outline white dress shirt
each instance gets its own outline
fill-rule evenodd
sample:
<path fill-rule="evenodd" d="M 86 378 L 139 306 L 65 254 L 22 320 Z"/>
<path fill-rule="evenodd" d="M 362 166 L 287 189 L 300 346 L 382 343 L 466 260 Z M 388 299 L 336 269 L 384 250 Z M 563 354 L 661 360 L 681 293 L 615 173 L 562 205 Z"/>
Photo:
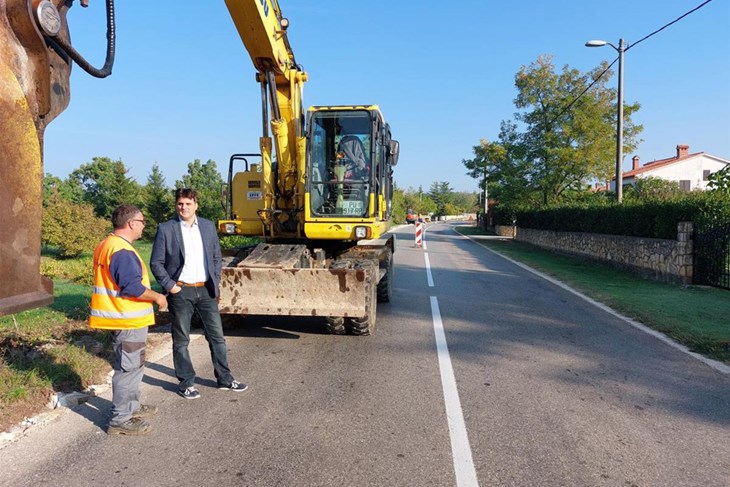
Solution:
<path fill-rule="evenodd" d="M 200 282 L 205 282 L 207 279 L 204 260 L 204 250 L 202 238 L 199 228 L 197 217 L 191 226 L 181 220 L 180 223 L 183 239 L 184 266 L 178 280 L 182 282 L 190 284 Z"/>

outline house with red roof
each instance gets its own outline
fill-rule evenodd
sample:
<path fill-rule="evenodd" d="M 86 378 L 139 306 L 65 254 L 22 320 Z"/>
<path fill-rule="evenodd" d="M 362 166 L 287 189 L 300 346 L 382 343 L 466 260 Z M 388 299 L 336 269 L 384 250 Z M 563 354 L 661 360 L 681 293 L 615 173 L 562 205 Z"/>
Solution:
<path fill-rule="evenodd" d="M 689 154 L 689 145 L 676 145 L 676 156 L 669 158 L 651 161 L 641 166 L 639 156 L 632 156 L 632 170 L 623 173 L 623 186 L 635 185 L 638 178 L 655 177 L 678 182 L 681 188 L 686 191 L 697 190 L 706 190 L 710 174 L 718 171 L 730 165 L 730 161 L 702 152 Z M 611 182 L 611 189 L 615 191 L 615 177 Z"/>

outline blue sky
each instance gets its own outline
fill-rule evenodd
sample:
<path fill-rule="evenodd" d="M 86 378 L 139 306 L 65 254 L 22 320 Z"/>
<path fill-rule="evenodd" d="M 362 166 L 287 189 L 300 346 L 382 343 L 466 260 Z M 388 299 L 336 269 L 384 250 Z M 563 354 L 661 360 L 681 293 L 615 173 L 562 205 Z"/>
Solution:
<path fill-rule="evenodd" d="M 520 67 L 534 62 L 540 54 L 551 54 L 558 69 L 565 65 L 585 71 L 617 56 L 612 47 L 584 48 L 586 40 L 602 39 L 617 45 L 620 38 L 631 44 L 701 4 L 703 0 L 616 0 L 608 3 L 567 0 L 498 2 L 483 0 L 440 1 L 432 0 L 370 0 L 364 3 L 345 0 L 280 0 L 280 8 L 290 21 L 289 36 L 297 61 L 310 75 L 304 91 L 305 105 L 378 103 L 401 145 L 401 156 L 394 175 L 400 188 L 429 188 L 433 181 L 449 181 L 457 191 L 477 191 L 477 181 L 466 176 L 462 160 L 469 158 L 481 138 L 496 140 L 501 120 L 513 119 L 514 77 Z M 92 78 L 76 66 L 72 73 L 70 107 L 45 129 L 45 171 L 61 177 L 98 155 L 123 160 L 137 182 L 144 184 L 154 162 L 158 163 L 170 186 L 186 172 L 189 161 L 214 159 L 225 176 L 230 153 L 257 152 L 262 123 L 259 92 L 252 65 L 222 0 L 180 1 L 116 2 L 117 50 L 113 75 L 103 80 Z M 625 155 L 624 170 L 630 169 L 632 155 L 640 155 L 642 162 L 673 156 L 677 144 L 689 144 L 691 153 L 703 151 L 730 160 L 730 0 L 713 0 L 702 8 L 626 52 L 624 62 L 624 101 L 643 105 L 633 120 L 645 126 L 637 151 Z M 95 67 L 103 64 L 105 45 L 104 1 L 96 0 L 85 10 L 76 1 L 68 16 L 74 45 Z M 616 75 L 607 84 L 615 88 Z"/>

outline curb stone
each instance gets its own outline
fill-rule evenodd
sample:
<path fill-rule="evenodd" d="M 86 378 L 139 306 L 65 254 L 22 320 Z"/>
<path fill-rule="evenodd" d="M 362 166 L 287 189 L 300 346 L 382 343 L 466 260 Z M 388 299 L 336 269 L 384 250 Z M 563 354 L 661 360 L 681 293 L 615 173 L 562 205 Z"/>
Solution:
<path fill-rule="evenodd" d="M 52 393 L 46 406 L 50 409 L 27 418 L 4 432 L 0 432 L 0 450 L 21 439 L 32 429 L 55 421 L 63 415 L 88 401 L 92 397 L 100 396 L 111 390 L 111 379 L 114 371 L 110 370 L 104 384 L 90 385 L 86 390 L 67 393 Z M 148 354 L 146 362 L 156 362 L 171 353 L 171 336 L 168 334 L 153 347 L 148 349 Z M 203 333 L 191 333 L 190 340 L 192 341 L 202 337 Z"/>

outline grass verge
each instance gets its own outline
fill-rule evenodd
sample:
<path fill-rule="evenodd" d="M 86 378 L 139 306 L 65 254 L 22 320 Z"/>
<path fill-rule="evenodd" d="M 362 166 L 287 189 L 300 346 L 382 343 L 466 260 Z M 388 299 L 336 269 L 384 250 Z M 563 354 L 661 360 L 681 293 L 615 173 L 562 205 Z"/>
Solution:
<path fill-rule="evenodd" d="M 49 306 L 26 311 L 8 316 L 0 317 L 0 431 L 5 431 L 25 418 L 37 414 L 45 409 L 53 392 L 68 392 L 82 390 L 90 385 L 104 382 L 111 367 L 111 338 L 108 332 L 89 329 L 87 322 L 91 292 L 92 256 L 85 255 L 72 259 L 64 259 L 51 249 L 47 249 L 41 257 L 41 272 L 54 280 L 54 303 Z M 149 262 L 151 242 L 137 242 L 135 246 L 145 262 Z M 153 287 L 159 290 L 159 286 L 150 274 Z"/>
<path fill-rule="evenodd" d="M 598 301 L 604 303 L 620 313 L 664 334 L 685 345 L 691 350 L 730 365 L 730 291 L 715 288 L 670 284 L 647 280 L 626 271 L 620 270 L 589 260 L 557 254 L 529 244 L 496 237 L 492 239 L 475 240 L 480 244 L 530 266 L 565 283 Z M 464 235 L 487 235 L 480 228 L 463 226 L 456 229 Z"/>

